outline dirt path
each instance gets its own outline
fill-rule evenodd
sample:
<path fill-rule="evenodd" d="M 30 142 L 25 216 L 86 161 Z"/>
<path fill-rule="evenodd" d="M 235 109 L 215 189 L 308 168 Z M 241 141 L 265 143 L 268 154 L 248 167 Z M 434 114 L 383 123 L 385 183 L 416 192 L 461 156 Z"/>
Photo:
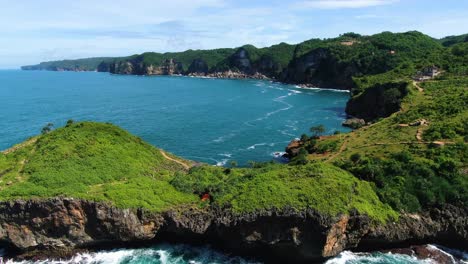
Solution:
<path fill-rule="evenodd" d="M 187 170 L 188 170 L 192 167 L 187 164 L 179 160 L 169 157 L 164 151 L 160 149 L 160 153 L 162 154 L 165 159 L 175 162 L 179 164 L 185 168 Z"/>
<path fill-rule="evenodd" d="M 15 151 L 19 149 L 30 145 L 35 143 L 37 141 L 38 137 L 36 137 L 29 139 L 29 140 L 22 143 L 16 145 L 12 147 L 0 152 L 6 155 Z"/>
<path fill-rule="evenodd" d="M 418 129 L 416 135 L 416 139 L 420 142 L 422 141 L 422 137 L 423 131 L 421 127 L 419 128 Z"/>
<path fill-rule="evenodd" d="M 419 84 L 417 81 L 413 81 L 413 85 L 417 88 L 419 92 L 424 92 L 424 90 Z"/>
<path fill-rule="evenodd" d="M 342 153 L 345 149 L 347 145 L 347 143 L 346 139 L 345 139 L 338 152 L 334 154 L 327 159 L 327 161 L 330 161 L 335 158 Z"/>

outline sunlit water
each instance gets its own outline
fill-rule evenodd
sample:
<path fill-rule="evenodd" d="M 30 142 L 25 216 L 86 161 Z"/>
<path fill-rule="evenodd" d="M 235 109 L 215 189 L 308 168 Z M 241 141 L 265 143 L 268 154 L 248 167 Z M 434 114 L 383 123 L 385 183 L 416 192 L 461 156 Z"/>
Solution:
<path fill-rule="evenodd" d="M 244 166 L 248 161 L 270 161 L 277 152 L 282 152 L 289 141 L 309 131 L 310 126 L 321 124 L 325 125 L 329 134 L 337 130 L 345 131 L 341 124 L 345 117 L 344 108 L 349 96 L 346 92 L 323 90 L 307 90 L 267 81 L 206 79 L 182 77 L 150 77 L 111 75 L 107 73 L 85 72 L 68 72 L 22 71 L 0 71 L 0 150 L 21 142 L 31 136 L 38 134 L 44 125 L 51 122 L 57 126 L 63 126 L 68 119 L 110 122 L 120 126 L 154 145 L 185 158 L 205 163 L 222 165 L 233 160 Z"/>

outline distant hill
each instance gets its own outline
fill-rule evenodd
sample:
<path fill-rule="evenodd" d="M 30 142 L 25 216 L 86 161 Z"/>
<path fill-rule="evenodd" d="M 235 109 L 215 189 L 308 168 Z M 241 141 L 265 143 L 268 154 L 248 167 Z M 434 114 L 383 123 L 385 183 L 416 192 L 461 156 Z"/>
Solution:
<path fill-rule="evenodd" d="M 72 60 L 64 60 L 56 61 L 42 62 L 36 65 L 24 66 L 21 67 L 22 70 L 37 70 L 60 71 L 93 71 L 97 70 L 97 66 L 104 61 L 109 61 L 115 58 L 103 57 L 97 57 L 95 58 L 88 58 Z"/>
<path fill-rule="evenodd" d="M 452 36 L 448 36 L 443 38 L 439 40 L 442 44 L 443 46 L 448 47 L 459 43 L 468 42 L 468 34 L 462 34 L 464 35 Z"/>
<path fill-rule="evenodd" d="M 369 36 L 365 36 L 354 33 L 345 33 L 336 38 L 324 39 L 313 39 L 294 45 L 283 43 L 264 48 L 258 48 L 252 45 L 247 45 L 237 48 L 216 49 L 210 50 L 189 50 L 182 52 L 160 53 L 150 52 L 126 57 L 110 58 L 95 58 L 46 62 L 31 66 L 23 66 L 23 70 L 82 71 L 98 71 L 119 74 L 150 75 L 187 75 L 229 78 L 269 78 L 288 83 L 301 84 L 309 86 L 349 89 L 357 87 L 354 79 L 363 76 L 381 74 L 396 70 L 400 71 L 401 76 L 410 77 L 417 70 L 428 66 L 435 65 L 449 71 L 456 70 L 463 66 L 464 61 L 454 59 L 451 50 L 457 44 L 466 43 L 467 35 L 452 36 L 437 40 L 416 31 L 401 33 L 384 32 Z"/>

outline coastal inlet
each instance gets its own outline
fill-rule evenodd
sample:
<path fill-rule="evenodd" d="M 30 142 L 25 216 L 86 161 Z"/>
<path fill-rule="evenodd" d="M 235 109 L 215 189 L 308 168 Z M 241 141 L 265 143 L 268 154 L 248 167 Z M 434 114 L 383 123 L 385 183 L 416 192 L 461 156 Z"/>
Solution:
<path fill-rule="evenodd" d="M 120 126 L 158 147 L 187 159 L 219 166 L 228 165 L 235 160 L 239 166 L 245 166 L 250 161 L 261 162 L 279 158 L 289 142 L 304 133 L 308 133 L 311 126 L 323 124 L 329 134 L 338 131 L 348 131 L 340 125 L 345 118 L 344 109 L 350 94 L 343 91 L 312 89 L 304 89 L 263 80 L 237 80 L 158 76 L 147 77 L 111 75 L 107 73 L 85 72 L 7 71 L 0 71 L 0 97 L 2 101 L 0 108 L 0 149 L 6 149 L 31 137 L 40 133 L 41 127 L 50 122 L 57 126 L 63 126 L 67 119 L 110 122 Z"/>

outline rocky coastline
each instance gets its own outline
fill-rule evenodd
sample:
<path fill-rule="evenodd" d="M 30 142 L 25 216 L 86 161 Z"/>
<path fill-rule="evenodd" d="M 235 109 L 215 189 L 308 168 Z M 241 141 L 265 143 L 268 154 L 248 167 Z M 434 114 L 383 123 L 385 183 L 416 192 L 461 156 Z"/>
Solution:
<path fill-rule="evenodd" d="M 466 250 L 466 242 L 468 238 L 468 209 L 448 205 L 419 214 L 402 214 L 398 220 L 384 224 L 372 222 L 367 216 L 352 212 L 347 215 L 331 216 L 323 215 L 312 209 L 299 212 L 291 209 L 260 211 L 242 214 L 234 214 L 228 209 L 208 207 L 203 209 L 196 207 L 179 208 L 158 213 L 148 211 L 116 208 L 109 204 L 69 198 L 52 198 L 44 200 L 13 201 L 0 203 L 0 242 L 12 252 L 10 256 L 17 258 L 28 258 L 40 256 L 56 256 L 63 257 L 84 249 L 91 250 L 107 244 L 119 244 L 126 245 L 161 242 L 208 243 L 216 245 L 221 249 L 243 255 L 255 255 L 268 262 L 275 262 L 283 260 L 306 261 L 321 261 L 328 257 L 335 256 L 344 250 L 379 250 L 431 243 L 435 241 L 439 244 Z"/>

